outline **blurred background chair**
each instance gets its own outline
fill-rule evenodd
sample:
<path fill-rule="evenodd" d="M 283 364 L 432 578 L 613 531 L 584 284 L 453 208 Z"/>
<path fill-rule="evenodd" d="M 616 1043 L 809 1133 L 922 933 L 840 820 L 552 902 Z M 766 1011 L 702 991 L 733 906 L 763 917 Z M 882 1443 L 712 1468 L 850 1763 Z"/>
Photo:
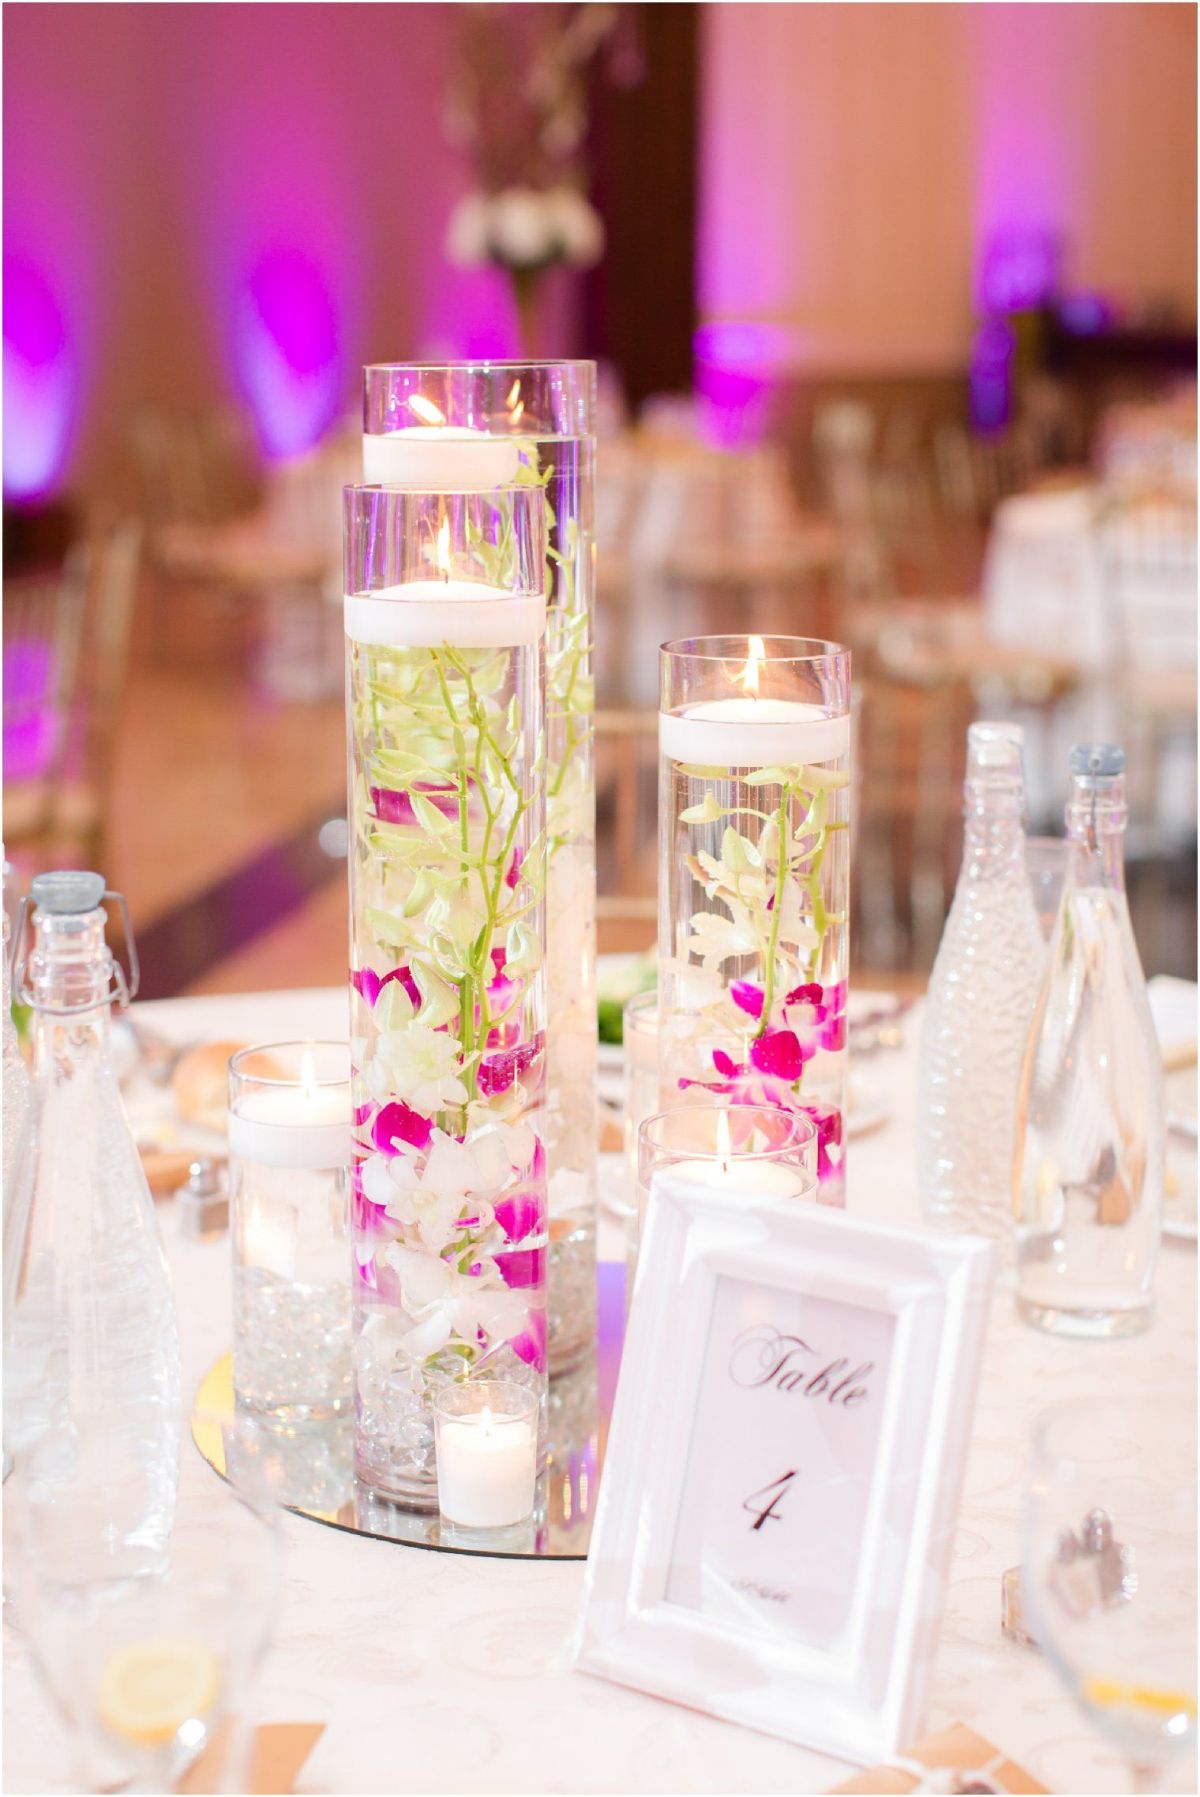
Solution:
<path fill-rule="evenodd" d="M 57 864 L 103 866 L 112 782 L 113 752 L 126 676 L 141 565 L 143 530 L 140 521 L 130 520 L 96 529 L 69 556 L 60 573 L 17 576 L 4 584 L 3 719 L 5 762 L 5 845 L 9 855 L 30 851 L 61 858 Z"/>

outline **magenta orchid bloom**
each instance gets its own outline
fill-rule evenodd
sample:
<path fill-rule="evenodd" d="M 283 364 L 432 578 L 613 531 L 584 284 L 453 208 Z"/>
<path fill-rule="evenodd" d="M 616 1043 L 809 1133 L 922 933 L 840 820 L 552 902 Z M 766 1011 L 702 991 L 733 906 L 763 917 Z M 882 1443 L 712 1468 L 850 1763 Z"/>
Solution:
<path fill-rule="evenodd" d="M 547 1326 L 545 1311 L 540 1309 L 527 1312 L 527 1324 L 525 1332 L 512 1340 L 511 1346 L 516 1355 L 538 1372 L 544 1370 L 546 1359 Z"/>
<path fill-rule="evenodd" d="M 503 1199 L 494 1207 L 495 1220 L 502 1230 L 508 1243 L 517 1243 L 536 1233 L 543 1225 L 543 1208 L 539 1195 L 529 1191 L 522 1191 Z"/>
<path fill-rule="evenodd" d="M 511 890 L 515 890 L 520 878 L 524 858 L 523 851 L 519 848 L 515 848 L 510 865 L 505 875 L 505 884 Z"/>
<path fill-rule="evenodd" d="M 546 1275 L 546 1248 L 540 1247 L 496 1254 L 496 1262 L 508 1289 L 528 1289 L 542 1286 Z"/>
<path fill-rule="evenodd" d="M 783 1019 L 815 1051 L 838 1052 L 846 1047 L 846 1012 L 847 983 L 843 980 L 824 988 L 816 981 L 799 986 L 787 994 L 783 1002 Z"/>
<path fill-rule="evenodd" d="M 765 996 L 762 988 L 749 980 L 734 980 L 729 987 L 730 995 L 736 1005 L 744 1012 L 756 1020 L 761 1018 Z"/>
<path fill-rule="evenodd" d="M 401 965 L 381 976 L 370 968 L 350 969 L 350 983 L 368 1005 L 373 1008 L 384 986 L 394 980 L 399 980 L 414 1007 L 419 1008 L 422 1002 L 420 991 L 408 966 Z"/>
<path fill-rule="evenodd" d="M 370 787 L 370 797 L 376 816 L 381 822 L 404 826 L 416 826 L 418 822 L 412 803 L 410 792 L 379 787 Z M 412 789 L 428 800 L 443 816 L 451 818 L 458 816 L 459 796 L 456 786 L 416 786 Z"/>
<path fill-rule="evenodd" d="M 816 1050 L 803 1044 L 791 1029 L 769 1028 L 753 1041 L 750 1048 L 750 1064 L 754 1069 L 770 1078 L 793 1084 L 800 1079 L 804 1064 Z"/>
<path fill-rule="evenodd" d="M 490 1098 L 508 1091 L 518 1077 L 524 1073 L 540 1059 L 542 1048 L 542 1036 L 540 1031 L 531 1042 L 485 1056 L 479 1065 L 478 1088 L 481 1095 Z"/>
<path fill-rule="evenodd" d="M 432 1122 L 401 1101 L 395 1100 L 382 1106 L 375 1117 L 371 1129 L 371 1137 L 374 1147 L 384 1155 L 393 1156 L 400 1152 L 397 1144 L 402 1142 L 418 1150 L 425 1150 L 429 1145 L 432 1133 Z"/>

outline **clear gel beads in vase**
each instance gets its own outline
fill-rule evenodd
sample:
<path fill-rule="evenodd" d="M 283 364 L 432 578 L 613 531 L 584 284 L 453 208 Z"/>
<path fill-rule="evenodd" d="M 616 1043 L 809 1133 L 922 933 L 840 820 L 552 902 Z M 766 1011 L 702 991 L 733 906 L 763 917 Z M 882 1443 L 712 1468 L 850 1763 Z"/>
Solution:
<path fill-rule="evenodd" d="M 178 1475 L 181 1368 L 177 1321 L 150 1193 L 122 1106 L 110 1050 L 110 1006 L 115 992 L 128 995 L 105 941 L 104 880 L 97 873 L 61 872 L 40 876 L 32 882 L 33 938 L 22 995 L 34 1009 L 36 1146 L 30 1211 L 14 1279 L 15 1301 L 5 1332 L 5 1432 L 8 1451 L 27 1460 L 29 1477 L 63 1487 L 63 1498 L 89 1515 L 88 1539 L 108 1579 L 153 1571 L 170 1537 Z"/>
<path fill-rule="evenodd" d="M 1072 790 L 1067 809 L 1068 867 L 1047 970 L 1022 1071 L 1014 1174 L 1019 1310 L 1027 1320 L 1055 1333 L 1096 1337 L 1129 1335 L 1146 1327 L 1152 1316 L 1151 1290 L 1161 1228 L 1164 1171 L 1165 1111 L 1161 1060 L 1124 891 L 1123 841 L 1126 818 L 1123 750 L 1111 745 L 1084 745 L 1071 752 Z"/>
<path fill-rule="evenodd" d="M 925 1214 L 932 1223 L 1008 1237 L 1015 1108 L 1020 1067 L 1045 963 L 1045 948 L 1032 897 L 1025 860 L 1022 734 L 1015 724 L 982 722 L 970 726 L 964 794 L 964 850 L 962 868 L 930 980 L 920 1048 L 917 1109 L 918 1175 Z"/>

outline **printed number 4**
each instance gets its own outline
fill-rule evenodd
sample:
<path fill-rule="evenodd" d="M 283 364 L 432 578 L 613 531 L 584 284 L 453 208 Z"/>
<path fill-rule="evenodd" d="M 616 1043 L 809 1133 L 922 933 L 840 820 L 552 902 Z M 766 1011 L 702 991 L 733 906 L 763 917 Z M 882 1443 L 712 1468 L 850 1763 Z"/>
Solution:
<path fill-rule="evenodd" d="M 759 1531 L 767 1519 L 782 1520 L 777 1512 L 777 1508 L 797 1474 L 797 1469 L 793 1469 L 749 1496 L 743 1503 L 742 1508 L 757 1517 L 751 1526 L 753 1531 Z M 758 1501 L 769 1497 L 769 1501 L 760 1507 Z"/>

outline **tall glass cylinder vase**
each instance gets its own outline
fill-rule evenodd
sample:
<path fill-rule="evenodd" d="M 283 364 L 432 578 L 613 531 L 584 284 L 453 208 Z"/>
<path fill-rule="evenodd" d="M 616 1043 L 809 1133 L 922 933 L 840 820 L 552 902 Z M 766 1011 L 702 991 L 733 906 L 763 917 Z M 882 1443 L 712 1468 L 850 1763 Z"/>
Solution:
<path fill-rule="evenodd" d="M 595 1337 L 595 1202 L 596 1094 L 594 733 L 593 729 L 595 365 L 587 360 L 528 363 L 382 364 L 365 369 L 364 478 L 398 486 L 458 489 L 514 483 L 541 488 L 546 498 L 547 542 L 544 587 L 547 605 L 547 1005 L 546 1141 L 550 1198 L 549 1359 L 552 1375 L 576 1363 Z"/>
<path fill-rule="evenodd" d="M 448 1382 L 497 1378 L 536 1391 L 544 1429 L 546 1366 L 545 937 L 544 496 L 530 485 L 465 494 L 347 488 L 345 522 L 345 619 L 348 661 L 351 945 L 356 1466 L 365 1483 L 410 1507 L 432 1511 L 438 1504 L 431 1397 Z"/>
<path fill-rule="evenodd" d="M 850 653 L 837 644 L 792 637 L 719 636 L 669 642 L 660 653 L 659 1075 L 663 1109 L 716 1095 L 738 1104 L 772 1105 L 809 1114 L 818 1132 L 818 1199 L 833 1206 L 844 1204 L 847 962 L 849 901 Z"/>

